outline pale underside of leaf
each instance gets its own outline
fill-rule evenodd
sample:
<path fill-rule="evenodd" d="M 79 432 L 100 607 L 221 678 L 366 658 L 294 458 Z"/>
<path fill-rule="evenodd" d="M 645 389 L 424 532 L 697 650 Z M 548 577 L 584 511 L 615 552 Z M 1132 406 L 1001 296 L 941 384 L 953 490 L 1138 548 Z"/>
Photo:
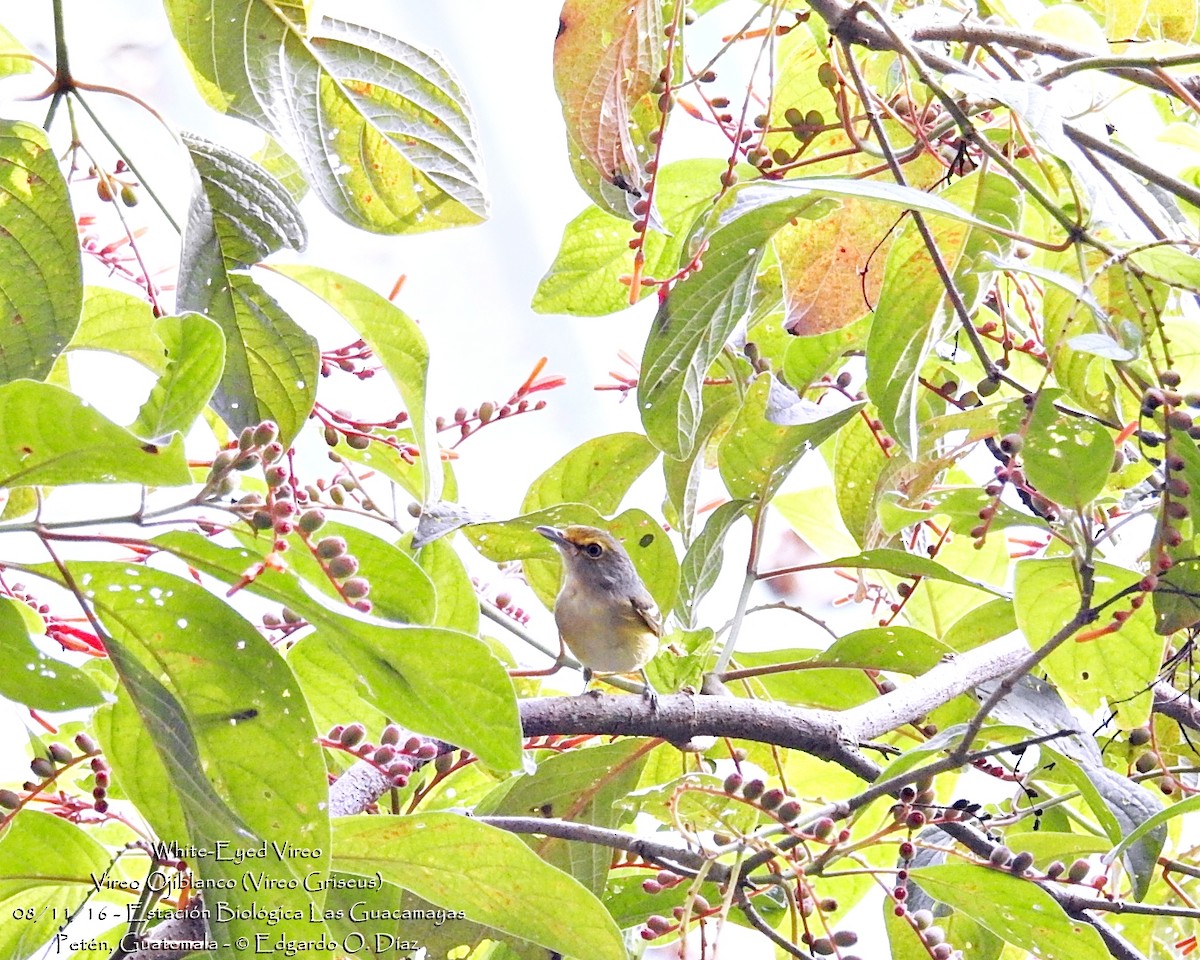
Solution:
<path fill-rule="evenodd" d="M 373 30 L 327 17 L 310 30 L 304 8 L 294 3 L 247 2 L 233 18 L 212 0 L 170 0 L 166 9 L 201 92 L 214 108 L 250 121 L 280 138 L 300 158 L 312 187 L 333 212 L 354 225 L 377 232 L 404 233 L 478 222 L 487 214 L 476 135 L 462 91 L 447 67 L 435 55 Z"/>

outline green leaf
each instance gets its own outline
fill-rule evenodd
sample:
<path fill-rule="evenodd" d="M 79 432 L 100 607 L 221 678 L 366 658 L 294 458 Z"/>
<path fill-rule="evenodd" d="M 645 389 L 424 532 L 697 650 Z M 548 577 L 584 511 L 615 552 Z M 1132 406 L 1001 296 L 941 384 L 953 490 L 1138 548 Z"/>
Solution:
<path fill-rule="evenodd" d="M 720 442 L 718 454 L 719 469 L 727 490 L 733 498 L 755 501 L 759 506 L 768 502 L 803 454 L 818 445 L 846 424 L 861 408 L 863 404 L 855 404 L 833 411 L 809 402 L 800 400 L 768 372 L 757 376 L 747 392 L 742 406 L 732 425 Z"/>
<path fill-rule="evenodd" d="M 371 585 L 372 615 L 380 619 L 419 625 L 434 625 L 437 603 L 433 583 L 412 557 L 397 545 L 360 528 L 327 521 L 312 538 L 315 544 L 327 537 L 340 537 L 346 542 L 348 553 L 359 561 L 358 575 L 367 579 Z M 298 535 L 294 535 L 288 561 L 292 571 L 314 592 L 319 592 L 336 604 L 342 602 L 325 569 Z M 244 533 L 238 538 L 250 549 L 256 549 L 255 535 Z"/>
<path fill-rule="evenodd" d="M 264 137 L 264 143 L 261 149 L 252 156 L 251 160 L 263 168 L 284 186 L 294 201 L 298 203 L 303 200 L 309 190 L 309 185 L 298 163 L 271 134 L 267 133 Z"/>
<path fill-rule="evenodd" d="M 801 391 L 832 367 L 835 362 L 848 352 L 863 348 L 871 325 L 871 316 L 865 316 L 838 329 L 812 335 L 797 336 L 788 343 L 785 355 L 783 371 L 788 383 Z"/>
<path fill-rule="evenodd" d="M 1193 292 L 1200 292 L 1200 262 L 1193 256 L 1175 247 L 1163 245 L 1157 245 L 1146 249 L 1140 250 L 1131 254 L 1130 259 L 1140 268 L 1169 284 L 1187 289 Z"/>
<path fill-rule="evenodd" d="M 96 712 L 93 729 L 105 756 L 112 768 L 113 781 L 120 784 L 120 790 L 160 838 L 188 837 L 188 824 L 183 801 L 172 786 L 171 775 L 138 713 L 138 708 L 129 692 L 118 685 L 116 702 Z"/>
<path fill-rule="evenodd" d="M 0 673 L 0 695 L 33 710 L 53 712 L 95 706 L 105 702 L 105 697 L 88 674 L 70 664 L 51 657 L 40 651 L 31 640 L 26 622 L 16 606 L 19 601 L 5 599 L 0 602 L 0 659 L 6 666 Z"/>
<path fill-rule="evenodd" d="M 76 227 L 67 186 L 45 134 L 40 128 L 21 121 L 0 120 L 0 384 L 20 378 L 43 379 L 48 375 L 56 357 L 62 352 L 78 324 L 82 303 L 82 268 Z"/>
<path fill-rule="evenodd" d="M 811 569 L 833 569 L 840 568 L 881 570 L 903 577 L 923 577 L 969 587 L 1002 596 L 1002 591 L 983 583 L 960 576 L 934 560 L 900 550 L 880 548 L 862 552 L 858 556 L 847 557 L 811 565 Z"/>
<path fill-rule="evenodd" d="M 1161 666 L 1166 639 L 1155 632 L 1153 611 L 1145 605 L 1131 614 L 1119 631 L 1082 642 L 1071 639 L 1061 645 L 1043 661 L 1043 667 L 1062 694 L 1086 710 L 1116 709 L 1120 726 L 1126 730 L 1145 723 L 1151 707 L 1150 688 Z M 1014 601 L 1017 624 L 1034 650 L 1046 642 L 1076 615 L 1081 599 L 1074 565 L 1068 558 L 1026 559 L 1017 564 L 1014 577 Z M 1142 574 L 1109 564 L 1096 563 L 1094 574 L 1095 591 L 1091 601 L 1093 608 L 1141 581 Z M 1128 600 L 1116 602 L 1110 609 L 1128 609 Z"/>
<path fill-rule="evenodd" d="M 703 530 L 689 546 L 680 569 L 680 589 L 676 609 L 681 621 L 686 628 L 693 629 L 698 626 L 697 609 L 700 603 L 715 584 L 721 570 L 724 558 L 724 539 L 730 528 L 744 515 L 750 511 L 752 503 L 746 500 L 733 500 L 718 507 L 709 517 Z"/>
<path fill-rule="evenodd" d="M 479 600 L 467 570 L 460 557 L 448 543 L 440 540 L 429 543 L 414 551 L 410 547 L 411 537 L 405 537 L 400 546 L 407 551 L 433 583 L 436 597 L 436 613 L 433 625 L 444 627 L 473 635 L 477 634 L 479 629 Z"/>
<path fill-rule="evenodd" d="M 1099 935 L 1088 923 L 1070 918 L 1052 897 L 1036 884 L 1016 877 L 1004 870 L 962 863 L 948 863 L 943 865 L 916 868 L 910 871 L 910 876 L 935 899 L 963 912 L 1006 941 L 1047 960 L 1073 960 L 1077 958 L 1105 956 L 1107 951 Z"/>
<path fill-rule="evenodd" d="M 889 539 L 880 535 L 881 506 L 877 501 L 877 491 L 890 489 L 893 478 L 888 474 L 896 459 L 896 450 L 891 455 L 880 446 L 880 437 L 872 430 L 867 417 L 854 417 L 834 438 L 831 471 L 837 479 L 834 490 L 839 512 L 846 527 L 861 548 L 876 545 Z"/>
<path fill-rule="evenodd" d="M 531 305 L 537 313 L 560 313 L 578 316 L 600 316 L 628 308 L 630 289 L 618 279 L 624 275 L 632 275 L 634 254 L 628 245 L 633 234 L 628 220 L 591 205 L 566 225 L 556 258 L 539 283 Z M 715 182 L 727 166 L 726 161 L 707 158 L 682 161 L 665 166 L 656 177 L 654 199 L 670 235 L 654 230 L 645 233 L 643 274 L 652 277 L 670 276 L 675 270 L 691 226 L 701 211 L 712 203 Z M 638 298 L 651 294 L 655 287 L 639 287 Z"/>
<path fill-rule="evenodd" d="M 942 635 L 942 641 L 953 650 L 962 652 L 1003 636 L 1017 628 L 1012 601 L 1007 599 L 995 598 L 967 612 L 952 624 Z"/>
<path fill-rule="evenodd" d="M 128 482 L 156 486 L 175 486 L 191 483 L 180 435 L 165 445 L 148 443 L 100 415 L 73 393 L 53 385 L 20 380 L 0 386 L 0 487 L 34 484 L 55 485 Z"/>
<path fill-rule="evenodd" d="M 735 657 L 738 668 L 766 667 L 793 663 L 797 664 L 796 669 L 757 676 L 751 683 L 765 691 L 772 699 L 791 704 L 833 710 L 846 709 L 873 700 L 879 696 L 879 690 L 861 669 L 823 666 L 822 652 L 810 649 L 788 649 L 766 652 L 738 652 Z M 738 695 L 742 695 L 742 683 L 730 685 Z"/>
<path fill-rule="evenodd" d="M 639 409 L 647 436 L 670 457 L 681 460 L 693 449 L 702 414 L 702 389 L 705 376 L 750 306 L 756 274 L 768 241 L 778 228 L 795 217 L 817 217 L 828 209 L 829 203 L 813 193 L 752 207 L 744 211 L 736 204 L 718 226 L 703 238 L 708 244 L 703 268 L 675 285 L 660 306 L 644 350 L 638 388 Z"/>
<path fill-rule="evenodd" d="M 535 809 L 540 816 L 559 818 L 606 828 L 615 828 L 622 819 L 622 801 L 636 788 L 647 758 L 645 741 L 629 740 L 556 754 L 539 761 L 536 772 L 516 777 L 502 784 L 474 810 L 477 816 L 526 816 Z M 529 838 L 528 842 L 541 858 L 578 880 L 598 896 L 603 892 L 612 860 L 611 851 L 600 845 L 549 838 L 539 839 Z"/>
<path fill-rule="evenodd" d="M 72 913 L 94 890 L 93 880 L 104 875 L 111 861 L 109 852 L 79 826 L 57 816 L 26 808 L 18 813 L 0 836 L 0 907 L 7 921 L 0 926 L 0 956 L 16 958 L 36 956 L 62 927 L 63 917 Z"/>
<path fill-rule="evenodd" d="M 414 441 L 421 453 L 421 469 L 424 482 L 424 502 L 435 500 L 440 496 L 442 473 L 439 449 L 426 413 L 426 394 L 429 354 L 425 338 L 417 324 L 386 298 L 355 280 L 322 268 L 299 265 L 284 265 L 272 269 L 297 283 L 325 302 L 342 316 L 370 347 L 382 364 L 404 400 Z"/>
<path fill-rule="evenodd" d="M 172 791 L 182 801 L 189 836 L 163 838 L 215 850 L 217 842 L 229 843 L 229 849 L 257 849 L 272 844 L 328 850 L 327 789 L 324 764 L 310 715 L 294 701 L 295 677 L 277 651 L 253 627 L 221 599 L 190 580 L 143 566 L 88 562 L 73 564 L 72 572 L 110 635 L 108 647 L 112 661 L 167 771 Z M 312 872 L 320 879 L 328 870 L 328 855 L 302 859 L 267 854 L 249 868 L 230 859 L 204 858 L 196 864 L 202 878 L 232 880 L 234 889 L 221 892 L 232 906 L 246 908 L 258 895 L 242 879 L 249 871 L 276 883 L 271 887 L 274 904 L 303 912 L 303 920 L 283 919 L 278 929 L 289 936 L 312 935 L 308 912 L 312 898 L 303 881 Z M 257 921 L 237 918 L 217 923 L 217 936 L 248 935 Z"/>
<path fill-rule="evenodd" d="M 1063 395 L 1061 390 L 1049 389 L 1040 392 L 1029 421 L 1021 454 L 1026 475 L 1034 488 L 1048 499 L 1079 512 L 1104 490 L 1113 464 L 1115 447 L 1111 431 L 1093 420 L 1065 414 L 1056 409 L 1055 403 Z M 1019 429 L 1022 415 L 1013 409 L 1001 413 L 1001 423 L 1011 432 Z"/>
<path fill-rule="evenodd" d="M 590 439 L 563 456 L 537 478 L 529 488 L 522 503 L 521 513 L 530 513 L 562 503 L 585 503 L 606 514 L 615 511 L 631 485 L 657 458 L 659 452 L 643 435 L 634 433 L 618 433 Z"/>
<path fill-rule="evenodd" d="M 540 859 L 520 839 L 506 832 L 459 815 L 434 813 L 401 817 L 339 818 L 334 822 L 334 864 L 337 869 L 366 876 L 378 875 L 443 908 L 465 911 L 468 918 L 567 955 L 602 960 L 625 960 L 626 953 L 618 928 L 599 900 L 577 881 Z"/>
<path fill-rule="evenodd" d="M 284 246 L 299 250 L 304 244 L 303 222 L 288 192 L 262 168 L 219 147 L 191 137 L 185 142 L 200 178 L 200 189 L 193 195 L 181 259 L 178 308 L 198 312 L 217 322 L 225 335 L 226 367 L 211 405 L 234 431 L 271 419 L 279 425 L 280 441 L 286 448 L 298 432 L 314 403 L 319 362 L 317 344 L 243 269 Z M 211 21 L 225 23 L 229 18 L 213 13 Z M 261 217 L 248 212 L 262 208 Z"/>
<path fill-rule="evenodd" d="M 681 460 L 663 456 L 662 467 L 667 496 L 664 508 L 668 522 L 679 532 L 686 544 L 691 541 L 697 505 L 696 500 L 703 474 L 711 461 L 715 462 L 716 443 L 723 430 L 740 409 L 741 401 L 737 391 L 728 385 L 706 387 L 702 419 L 696 434 L 697 441 L 688 455 Z"/>
<path fill-rule="evenodd" d="M 863 629 L 851 632 L 830 645 L 819 659 L 834 664 L 895 672 L 915 676 L 928 671 L 954 652 L 951 648 L 920 630 L 904 626 L 893 626 Z"/>
<path fill-rule="evenodd" d="M 10 32 L 0 25 L 0 79 L 14 75 L 28 73 L 32 70 L 33 64 L 28 49 Z"/>
<path fill-rule="evenodd" d="M 81 320 L 64 353 L 80 350 L 103 351 L 130 358 L 156 374 L 164 373 L 168 364 L 163 345 L 154 332 L 156 321 L 150 303 L 131 294 L 105 287 L 90 286 L 85 289 Z M 55 366 L 55 374 L 64 364 L 65 358 L 61 355 Z"/>
<path fill-rule="evenodd" d="M 489 765 L 502 770 L 522 768 L 520 723 L 512 684 L 506 672 L 482 640 L 453 630 L 371 623 L 330 608 L 303 589 L 295 572 L 264 569 L 243 589 L 285 605 L 319 628 L 319 634 L 301 641 L 327 643 L 352 668 L 347 674 L 359 695 L 393 719 L 415 731 L 448 741 L 474 752 Z M 151 541 L 194 567 L 231 585 L 240 582 L 245 571 L 262 566 L 262 556 L 245 549 L 223 548 L 200 535 L 170 532 Z"/>
<path fill-rule="evenodd" d="M 1156 632 L 1164 636 L 1169 636 L 1179 630 L 1188 628 L 1200 621 L 1200 560 L 1185 559 L 1175 562 L 1171 568 L 1159 576 L 1159 584 L 1152 594 L 1153 607 L 1156 618 Z"/>
<path fill-rule="evenodd" d="M 201 94 L 214 109 L 249 121 L 274 134 L 302 163 L 311 186 L 328 208 L 348 223 L 379 233 L 406 233 L 479 222 L 486 216 L 475 130 L 458 83 L 437 55 L 378 32 L 328 17 L 310 24 L 307 5 L 250 0 L 233 16 L 214 0 L 167 0 L 168 18 Z"/>
<path fill-rule="evenodd" d="M 156 321 L 153 331 L 163 344 L 167 362 L 167 369 L 155 384 L 130 429 L 134 434 L 151 439 L 167 436 L 177 431 L 184 434 L 201 414 L 218 383 L 224 366 L 225 350 L 224 338 L 218 324 L 193 313 L 178 317 L 163 317 Z"/>
<path fill-rule="evenodd" d="M 957 321 L 946 300 L 946 292 L 914 220 L 907 223 L 891 248 L 867 346 L 868 369 L 867 390 L 889 432 L 912 460 L 918 456 L 918 400 L 922 389 L 917 376 L 924 362 Z M 1016 231 L 1020 221 L 1021 195 L 1017 185 L 1006 177 L 995 173 L 967 176 L 946 189 L 938 198 L 954 197 L 972 205 L 974 217 L 959 222 L 934 224 L 930 228 L 942 257 L 970 314 L 986 285 L 985 254 L 1000 252 L 1008 244 L 986 229 L 975 229 L 978 223 Z"/>

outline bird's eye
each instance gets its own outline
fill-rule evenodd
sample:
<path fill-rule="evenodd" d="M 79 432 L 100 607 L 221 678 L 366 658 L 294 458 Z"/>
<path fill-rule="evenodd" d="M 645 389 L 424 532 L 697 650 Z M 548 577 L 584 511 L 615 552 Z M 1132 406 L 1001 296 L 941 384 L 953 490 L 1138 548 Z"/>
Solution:
<path fill-rule="evenodd" d="M 603 554 L 604 550 L 603 546 L 601 544 L 594 542 L 590 542 L 584 548 L 584 552 L 593 559 L 598 558 Z"/>

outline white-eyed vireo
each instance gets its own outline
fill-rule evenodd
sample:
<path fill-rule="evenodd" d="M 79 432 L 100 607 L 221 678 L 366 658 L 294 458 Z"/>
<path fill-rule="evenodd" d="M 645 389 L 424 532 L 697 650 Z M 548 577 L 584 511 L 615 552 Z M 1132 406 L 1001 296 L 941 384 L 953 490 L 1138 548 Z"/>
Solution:
<path fill-rule="evenodd" d="M 594 673 L 625 673 L 639 671 L 645 684 L 644 696 L 655 706 L 658 698 L 643 668 L 656 654 L 663 628 L 659 610 L 622 545 L 609 532 L 591 526 L 573 525 L 561 529 L 541 525 L 535 530 L 556 545 L 563 559 L 564 578 L 553 609 L 561 640 L 584 667 L 585 682 Z"/>

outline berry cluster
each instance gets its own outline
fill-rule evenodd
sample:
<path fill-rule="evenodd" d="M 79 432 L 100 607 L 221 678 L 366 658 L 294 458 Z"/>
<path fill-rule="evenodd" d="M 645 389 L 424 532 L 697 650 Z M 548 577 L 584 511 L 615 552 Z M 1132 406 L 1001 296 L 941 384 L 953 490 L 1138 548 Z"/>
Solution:
<path fill-rule="evenodd" d="M 377 768 L 395 788 L 405 787 L 413 771 L 437 757 L 438 749 L 434 742 L 410 734 L 400 743 L 405 732 L 393 724 L 387 725 L 381 733 L 378 746 L 365 739 L 366 729 L 362 723 L 355 722 L 348 725 L 334 725 L 322 740 L 322 745 L 334 749 L 340 749 L 357 758 L 365 760 Z"/>
<path fill-rule="evenodd" d="M 111 773 L 108 763 L 100 754 L 100 748 L 94 739 L 86 733 L 80 733 L 73 739 L 79 755 L 74 754 L 70 748 L 60 743 L 50 743 L 46 748 L 46 756 L 36 756 L 30 763 L 30 769 L 37 781 L 26 781 L 22 786 L 22 793 L 9 789 L 0 789 L 0 809 L 17 811 L 35 797 L 43 794 L 67 770 L 88 758 L 92 772 L 94 785 L 89 801 L 82 803 L 61 791 L 54 801 L 66 817 L 76 817 L 84 810 L 89 808 L 99 814 L 105 814 L 109 806 L 107 796 Z M 7 818 L 0 818 L 1 827 Z"/>

